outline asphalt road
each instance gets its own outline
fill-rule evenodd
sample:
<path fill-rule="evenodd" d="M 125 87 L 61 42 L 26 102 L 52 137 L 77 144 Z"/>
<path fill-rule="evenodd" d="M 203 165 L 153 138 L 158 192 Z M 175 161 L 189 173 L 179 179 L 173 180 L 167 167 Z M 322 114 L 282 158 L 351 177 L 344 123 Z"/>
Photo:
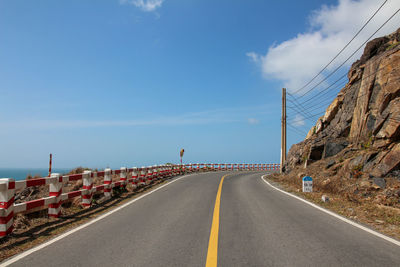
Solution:
<path fill-rule="evenodd" d="M 218 266 L 400 266 L 400 247 L 326 214 L 314 208 L 271 188 L 260 179 L 261 173 L 247 172 L 193 174 L 171 184 L 137 201 L 105 218 L 15 262 L 12 266 L 181 266 L 205 266 L 207 257 L 211 227 L 218 188 L 223 175 L 228 174 L 223 183 L 221 192 L 218 241 Z"/>

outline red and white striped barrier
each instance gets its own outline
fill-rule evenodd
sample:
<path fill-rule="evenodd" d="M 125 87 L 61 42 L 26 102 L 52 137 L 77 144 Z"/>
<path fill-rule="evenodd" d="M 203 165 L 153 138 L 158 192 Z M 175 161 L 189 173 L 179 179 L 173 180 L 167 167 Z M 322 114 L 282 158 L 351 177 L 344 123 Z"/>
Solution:
<path fill-rule="evenodd" d="M 86 207 L 87 208 L 91 206 L 92 202 L 92 197 L 93 195 L 92 190 L 93 184 L 93 180 L 91 176 L 91 171 L 84 171 L 82 179 L 83 179 L 83 187 L 84 191 L 82 191 L 82 206 Z"/>
<path fill-rule="evenodd" d="M 142 167 L 140 170 L 140 181 L 139 185 L 143 186 L 146 185 L 146 175 L 147 171 L 145 167 Z"/>
<path fill-rule="evenodd" d="M 60 174 L 54 172 L 48 180 L 50 181 L 49 188 L 49 197 L 54 197 L 53 203 L 49 203 L 48 208 L 48 214 L 51 218 L 52 217 L 58 218 L 60 214 L 61 204 L 61 197 L 60 197 L 62 193 L 62 184 L 60 181 Z"/>
<path fill-rule="evenodd" d="M 138 172 L 136 167 L 135 167 L 133 168 L 132 169 L 132 185 L 133 189 L 136 189 L 138 186 L 138 180 L 139 182 L 138 176 Z"/>
<path fill-rule="evenodd" d="M 106 199 L 110 199 L 112 196 L 111 188 L 112 178 L 111 173 L 111 169 L 107 168 L 104 172 L 105 172 L 104 177 L 104 194 Z"/>
<path fill-rule="evenodd" d="M 131 182 L 133 189 L 150 183 L 155 180 L 171 177 L 183 173 L 190 172 L 214 170 L 235 170 L 239 171 L 246 170 L 261 170 L 274 171 L 279 170 L 279 164 L 216 164 L 198 163 L 196 164 L 155 166 L 138 168 L 134 167 L 129 169 L 123 167 L 118 170 L 112 170 L 108 168 L 103 171 L 94 172 L 85 170 L 82 174 L 64 175 L 53 173 L 50 177 L 28 180 L 16 181 L 10 178 L 4 178 L 0 179 L 0 237 L 3 237 L 12 232 L 13 228 L 13 219 L 15 214 L 21 212 L 31 212 L 48 207 L 48 215 L 56 218 L 61 215 L 61 203 L 76 197 L 81 197 L 81 203 L 83 207 L 90 207 L 92 203 L 93 194 L 97 192 L 103 192 L 106 199 L 112 198 L 112 188 L 117 187 L 124 187 Z M 44 198 L 29 201 L 17 204 L 14 203 L 15 195 L 15 190 L 21 190 L 25 188 L 35 186 L 49 186 L 49 196 Z M 62 185 L 69 182 L 83 179 L 83 186 L 81 190 L 63 193 Z M 104 176 L 103 185 L 93 186 L 93 178 Z M 112 175 L 119 175 L 120 180 L 112 183 Z"/>
<path fill-rule="evenodd" d="M 12 232 L 13 228 L 14 207 L 15 183 L 14 179 L 10 178 L 0 179 L 0 238 L 5 236 Z"/>

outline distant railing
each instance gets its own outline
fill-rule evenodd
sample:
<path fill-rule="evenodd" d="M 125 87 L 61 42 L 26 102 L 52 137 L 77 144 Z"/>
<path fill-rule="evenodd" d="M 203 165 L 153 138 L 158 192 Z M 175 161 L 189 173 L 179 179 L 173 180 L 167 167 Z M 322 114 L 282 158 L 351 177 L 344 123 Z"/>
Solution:
<path fill-rule="evenodd" d="M 123 167 L 118 170 L 112 170 L 108 168 L 103 171 L 91 172 L 93 171 L 85 171 L 81 174 L 61 175 L 57 173 L 53 173 L 50 177 L 39 178 L 28 180 L 16 181 L 11 178 L 0 178 L 0 238 L 10 234 L 13 230 L 14 215 L 18 213 L 29 213 L 48 208 L 48 216 L 58 218 L 61 214 L 61 204 L 74 198 L 81 197 L 81 205 L 86 208 L 90 207 L 92 204 L 93 195 L 103 192 L 106 200 L 112 197 L 112 188 L 123 188 L 131 182 L 133 189 L 149 184 L 154 180 L 164 179 L 176 176 L 181 174 L 202 171 L 276 171 L 280 168 L 279 164 L 219 164 L 200 163 L 196 164 L 174 165 L 166 165 L 136 168 L 127 168 Z M 49 196 L 44 198 L 37 199 L 16 204 L 15 201 L 15 191 L 35 186 L 44 186 L 49 185 Z M 83 180 L 82 189 L 65 193 L 63 193 L 63 184 L 78 180 Z M 103 184 L 96 186 L 93 185 L 93 178 L 104 177 Z M 112 177 L 119 174 L 119 181 L 112 182 Z"/>

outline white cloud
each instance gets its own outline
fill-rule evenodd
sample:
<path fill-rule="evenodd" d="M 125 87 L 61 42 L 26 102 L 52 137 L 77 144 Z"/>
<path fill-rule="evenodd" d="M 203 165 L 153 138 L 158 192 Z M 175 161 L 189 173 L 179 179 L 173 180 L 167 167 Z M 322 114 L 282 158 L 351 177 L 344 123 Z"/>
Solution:
<path fill-rule="evenodd" d="M 259 122 L 259 120 L 254 118 L 248 118 L 248 123 L 252 125 L 258 124 Z"/>
<path fill-rule="evenodd" d="M 165 0 L 121 0 L 120 3 L 123 4 L 130 4 L 135 6 L 146 12 L 150 12 L 156 10 L 156 9 L 161 7 L 164 1 Z"/>
<path fill-rule="evenodd" d="M 304 117 L 300 115 L 296 115 L 292 121 L 289 123 L 293 126 L 300 127 L 298 126 L 303 126 L 305 125 L 305 121 Z"/>
<path fill-rule="evenodd" d="M 251 61 L 256 63 L 260 62 L 260 61 L 262 57 L 259 55 L 253 52 L 247 52 L 249 53 L 245 53 L 247 54 L 245 55 L 249 57 Z"/>
<path fill-rule="evenodd" d="M 324 5 L 318 10 L 314 11 L 310 14 L 309 21 L 311 27 L 308 32 L 300 33 L 295 37 L 281 43 L 270 46 L 266 54 L 262 55 L 252 52 L 245 54 L 254 62 L 259 63 L 263 76 L 268 79 L 274 79 L 282 81 L 284 87 L 292 92 L 303 86 L 307 82 L 325 66 L 346 44 L 379 7 L 384 1 L 368 0 L 339 0 L 337 5 L 328 6 Z M 385 5 L 367 26 L 341 55 L 328 67 L 327 71 L 331 71 L 340 65 L 349 56 L 400 7 L 400 1 L 396 0 L 389 0 Z M 380 30 L 373 38 L 391 33 L 396 30 L 400 25 L 400 14 L 397 14 L 393 19 Z M 350 66 L 362 53 L 362 48 L 356 55 L 347 62 L 346 67 Z M 314 84 L 321 80 L 322 77 L 316 79 Z"/>

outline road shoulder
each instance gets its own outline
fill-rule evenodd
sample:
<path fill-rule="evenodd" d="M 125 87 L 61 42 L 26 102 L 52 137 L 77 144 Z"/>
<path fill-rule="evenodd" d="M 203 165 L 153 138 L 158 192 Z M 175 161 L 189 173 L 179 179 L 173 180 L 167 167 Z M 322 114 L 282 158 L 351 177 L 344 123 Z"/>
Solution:
<path fill-rule="evenodd" d="M 338 219 L 374 235 L 400 247 L 400 233 L 392 231 L 389 229 L 385 229 L 381 227 L 377 229 L 376 224 L 372 224 L 367 220 L 357 220 L 357 217 L 351 216 L 345 216 L 347 215 L 345 211 L 350 209 L 354 211 L 357 205 L 343 199 L 336 198 L 332 198 L 327 202 L 323 202 L 321 198 L 323 194 L 318 192 L 306 193 L 300 192 L 300 190 L 288 183 L 282 183 L 282 181 L 277 181 L 273 179 L 273 175 L 264 175 L 260 178 L 271 188 L 296 199 L 300 201 L 332 216 Z"/>

